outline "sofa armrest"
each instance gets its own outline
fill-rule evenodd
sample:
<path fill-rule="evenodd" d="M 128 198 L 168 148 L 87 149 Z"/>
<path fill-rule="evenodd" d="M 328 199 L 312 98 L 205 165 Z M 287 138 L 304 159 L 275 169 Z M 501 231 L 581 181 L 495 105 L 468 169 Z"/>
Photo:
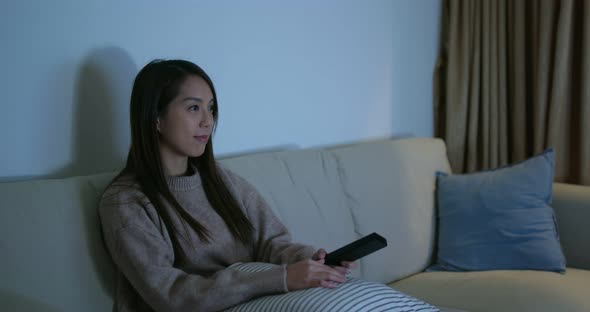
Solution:
<path fill-rule="evenodd" d="M 553 207 L 555 211 L 559 230 L 561 245 L 565 255 L 568 267 L 583 269 L 590 269 L 590 228 L 587 223 L 590 219 L 590 187 L 586 186 L 558 183 L 554 183 L 553 194 Z"/>

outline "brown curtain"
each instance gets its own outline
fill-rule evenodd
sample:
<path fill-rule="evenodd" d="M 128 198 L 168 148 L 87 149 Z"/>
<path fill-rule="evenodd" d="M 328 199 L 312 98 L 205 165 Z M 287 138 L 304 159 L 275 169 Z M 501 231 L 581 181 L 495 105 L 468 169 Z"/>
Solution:
<path fill-rule="evenodd" d="M 556 181 L 590 185 L 590 0 L 444 0 L 441 33 L 441 48 L 435 74 L 435 135 L 446 140 L 451 168 L 457 173 L 493 168 L 525 159 L 553 146 L 556 153 Z"/>

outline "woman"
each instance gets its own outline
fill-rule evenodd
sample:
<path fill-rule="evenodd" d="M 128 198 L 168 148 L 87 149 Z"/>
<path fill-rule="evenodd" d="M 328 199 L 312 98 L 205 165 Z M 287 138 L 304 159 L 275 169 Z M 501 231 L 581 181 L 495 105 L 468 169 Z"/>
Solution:
<path fill-rule="evenodd" d="M 342 267 L 330 267 L 323 264 L 326 252 L 322 249 L 316 250 L 308 246 L 292 243 L 287 230 L 275 216 L 258 192 L 244 179 L 218 166 L 214 158 L 211 137 L 217 123 L 218 103 L 212 81 L 202 69 L 191 62 L 180 60 L 157 61 L 147 64 L 136 77 L 131 95 L 131 122 L 132 140 L 126 166 L 107 188 L 101 200 L 99 212 L 106 245 L 117 267 L 116 311 L 211 311 L 224 309 L 259 296 L 315 287 L 336 287 L 345 280 L 345 274 L 355 263 L 342 263 Z M 247 273 L 232 269 L 230 265 L 240 262 L 267 262 L 283 265 L 264 272 Z"/>

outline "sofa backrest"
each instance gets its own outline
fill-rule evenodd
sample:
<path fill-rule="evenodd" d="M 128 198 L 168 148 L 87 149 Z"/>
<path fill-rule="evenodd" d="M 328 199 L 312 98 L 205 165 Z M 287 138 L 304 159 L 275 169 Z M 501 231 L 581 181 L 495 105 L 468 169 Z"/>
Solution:
<path fill-rule="evenodd" d="M 265 153 L 242 156 L 235 158 L 221 160 L 222 165 L 251 182 L 262 195 L 273 210 L 290 231 L 294 241 L 310 244 L 317 247 L 323 247 L 327 250 L 343 245 L 358 238 L 351 210 L 349 209 L 348 198 L 341 182 L 339 165 L 333 154 L 326 150 L 318 149 L 305 149 L 292 151 Z"/>
<path fill-rule="evenodd" d="M 435 171 L 451 172 L 444 143 L 439 139 L 419 138 L 368 142 L 342 147 L 327 149 L 310 149 L 248 155 L 222 161 L 223 165 L 253 183 L 291 232 L 294 240 L 324 248 L 331 251 L 367 234 L 376 232 L 388 239 L 388 248 L 360 260 L 360 276 L 369 280 L 388 283 L 424 270 L 432 260 L 435 220 L 434 207 Z"/>
<path fill-rule="evenodd" d="M 377 232 L 388 239 L 388 248 L 373 256 L 369 256 L 362 260 L 363 268 L 363 277 L 369 280 L 389 283 L 422 271 L 431 263 L 435 241 L 435 172 L 440 171 L 450 173 L 450 166 L 447 159 L 445 145 L 441 139 L 416 139 L 392 140 L 342 148 L 332 150 L 340 165 L 343 186 L 347 194 L 349 207 L 355 220 L 355 231 L 362 235 Z"/>
<path fill-rule="evenodd" d="M 435 170 L 450 171 L 443 142 L 436 139 L 404 139 L 371 142 L 327 149 L 309 149 L 247 155 L 221 160 L 222 165 L 245 178 L 255 185 L 278 216 L 292 232 L 294 240 L 325 248 L 330 251 L 364 235 L 376 232 L 388 238 L 389 247 L 361 260 L 360 275 L 366 279 L 388 283 L 423 270 L 431 260 L 434 235 L 434 204 Z M 51 180 L 0 183 L 0 311 L 106 311 L 111 309 L 114 285 L 113 265 L 103 245 L 97 211 L 99 197 L 115 173 Z"/>
<path fill-rule="evenodd" d="M 103 245 L 97 211 L 97 206 L 100 195 L 114 174 L 102 174 L 93 176 L 51 180 L 40 180 L 0 184 L 0 311 L 111 311 L 113 302 L 113 265 Z"/>

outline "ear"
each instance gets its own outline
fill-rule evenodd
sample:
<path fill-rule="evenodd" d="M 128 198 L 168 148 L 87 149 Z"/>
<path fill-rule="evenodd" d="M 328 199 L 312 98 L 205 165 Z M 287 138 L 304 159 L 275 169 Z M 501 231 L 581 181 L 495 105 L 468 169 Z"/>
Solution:
<path fill-rule="evenodd" d="M 161 132 L 160 123 L 160 119 L 158 116 L 156 122 L 156 127 L 158 132 Z"/>

